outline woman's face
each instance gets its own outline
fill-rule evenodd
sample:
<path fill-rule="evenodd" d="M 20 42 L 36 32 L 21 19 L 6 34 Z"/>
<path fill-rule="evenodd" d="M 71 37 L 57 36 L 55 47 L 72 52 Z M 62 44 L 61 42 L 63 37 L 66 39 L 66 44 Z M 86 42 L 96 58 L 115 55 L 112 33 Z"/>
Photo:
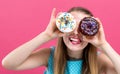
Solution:
<path fill-rule="evenodd" d="M 80 33 L 79 34 L 77 30 L 80 22 L 84 17 L 88 17 L 89 15 L 84 14 L 86 13 L 74 11 L 70 13 L 74 16 L 74 17 L 76 21 L 77 26 L 75 30 L 73 32 L 65 34 L 65 36 L 63 36 L 63 40 L 66 46 L 68 47 L 66 48 L 72 51 L 79 51 L 83 50 L 87 45 L 89 43 L 82 40 L 82 35 Z"/>

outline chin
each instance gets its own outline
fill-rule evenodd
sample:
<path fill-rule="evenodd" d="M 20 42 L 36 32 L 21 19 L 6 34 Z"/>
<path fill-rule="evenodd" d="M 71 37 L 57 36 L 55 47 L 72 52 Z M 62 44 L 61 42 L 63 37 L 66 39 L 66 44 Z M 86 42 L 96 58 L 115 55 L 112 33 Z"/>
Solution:
<path fill-rule="evenodd" d="M 80 51 L 84 49 L 84 48 L 79 47 L 75 46 L 68 46 L 67 48 L 72 51 Z"/>

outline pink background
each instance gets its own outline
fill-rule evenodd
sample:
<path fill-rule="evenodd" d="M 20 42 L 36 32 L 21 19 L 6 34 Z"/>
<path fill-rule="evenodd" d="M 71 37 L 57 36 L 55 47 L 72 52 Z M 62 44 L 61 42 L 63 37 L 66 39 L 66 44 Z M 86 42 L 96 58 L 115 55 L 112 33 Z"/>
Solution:
<path fill-rule="evenodd" d="M 54 7 L 57 9 L 57 12 L 62 11 L 66 11 L 70 8 L 74 6 L 80 6 L 85 7 L 91 10 L 96 17 L 100 18 L 103 23 L 103 24 L 105 31 L 106 37 L 108 41 L 119 54 L 120 52 L 120 43 L 119 45 L 120 37 L 120 32 L 119 34 L 120 28 L 119 30 L 120 24 L 120 4 L 120 0 L 0 0 L 0 62 L 1 64 L 1 60 L 11 51 L 20 45 L 36 36 L 37 35 L 45 29 L 49 21 L 51 12 Z M 39 74 L 43 74 L 45 68 L 43 67 L 36 68 L 31 70 L 21 71 L 16 71 L 6 70 L 0 65 L 0 74 Z M 40 47 L 48 47 L 52 45 L 55 45 L 55 40 L 52 41 Z"/>

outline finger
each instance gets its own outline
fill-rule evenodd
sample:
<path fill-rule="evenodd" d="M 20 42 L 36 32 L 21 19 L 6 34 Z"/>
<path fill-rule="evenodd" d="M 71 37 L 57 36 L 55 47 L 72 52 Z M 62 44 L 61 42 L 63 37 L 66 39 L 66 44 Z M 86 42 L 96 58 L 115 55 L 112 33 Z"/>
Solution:
<path fill-rule="evenodd" d="M 86 36 L 83 36 L 83 41 L 88 42 L 90 42 L 90 38 Z"/>
<path fill-rule="evenodd" d="M 56 20 L 55 20 L 56 8 L 53 8 L 51 15 L 51 18 L 49 24 L 50 22 L 50 26 L 52 23 L 52 27 L 55 28 L 56 28 L 55 23 Z"/>
<path fill-rule="evenodd" d="M 55 9 L 54 7 L 51 14 L 51 18 L 55 18 L 56 7 Z"/>
<path fill-rule="evenodd" d="M 59 33 L 59 37 L 62 37 L 66 34 L 63 33 Z"/>
<path fill-rule="evenodd" d="M 65 34 L 61 32 L 58 30 L 57 29 L 56 34 L 60 37 L 61 37 L 65 35 Z"/>
<path fill-rule="evenodd" d="M 84 41 L 88 41 L 87 40 L 86 36 L 82 36 L 82 40 Z"/>
<path fill-rule="evenodd" d="M 102 23 L 99 18 L 94 18 L 98 21 L 99 25 L 99 34 L 102 35 L 104 34 L 104 31 Z"/>

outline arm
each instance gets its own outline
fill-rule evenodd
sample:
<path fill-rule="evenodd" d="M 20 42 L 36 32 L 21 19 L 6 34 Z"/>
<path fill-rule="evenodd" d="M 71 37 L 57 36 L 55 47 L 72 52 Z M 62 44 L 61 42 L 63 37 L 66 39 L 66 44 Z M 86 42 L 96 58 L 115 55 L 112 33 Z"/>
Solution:
<path fill-rule="evenodd" d="M 42 44 L 48 41 L 49 40 L 51 39 L 47 37 L 49 36 L 45 35 L 45 33 L 41 33 L 41 34 L 29 41 L 19 47 L 15 49 L 10 53 L 2 60 L 2 64 L 5 68 L 10 69 L 14 69 L 20 66 L 24 63 L 26 63 L 27 65 L 27 61 L 29 64 L 30 60 L 35 59 L 34 56 L 37 54 L 33 53 L 35 54 L 32 53 L 33 51 L 34 50 Z M 41 58 L 41 61 L 44 61 L 44 59 L 42 60 Z M 43 64 L 45 63 L 41 63 L 41 65 Z M 43 39 L 44 38 L 46 39 Z"/>
<path fill-rule="evenodd" d="M 32 52 L 28 58 L 27 56 L 27 59 L 21 63 L 21 64 L 14 68 L 10 67 L 11 68 L 8 68 L 9 66 L 8 67 L 7 65 L 7 69 L 18 70 L 22 70 L 31 69 L 41 66 L 46 66 L 47 67 L 48 60 L 50 53 L 50 48 L 43 48 L 45 49 L 41 49 L 37 51 Z M 17 61 L 16 60 L 16 62 L 17 62 Z"/>
<path fill-rule="evenodd" d="M 115 67 L 114 65 L 107 55 L 106 54 L 102 52 L 98 57 L 98 62 L 99 64 L 98 63 L 99 67 L 100 72 L 99 70 L 100 73 L 109 74 L 117 74 L 117 70 L 116 72 Z"/>
<path fill-rule="evenodd" d="M 104 31 L 102 25 L 102 24 L 98 18 L 94 18 L 99 22 L 100 29 L 99 27 L 99 32 L 94 36 L 93 37 L 89 37 L 83 36 L 83 40 L 88 42 L 95 46 L 96 47 L 102 50 L 105 54 L 110 60 L 108 61 L 106 61 L 106 65 L 107 63 L 106 68 L 106 73 L 109 74 L 110 74 L 111 71 L 111 74 L 115 74 L 116 73 L 120 74 L 120 57 L 118 53 L 116 52 L 115 51 L 107 41 L 106 42 Z M 106 59 L 107 58 L 103 59 L 106 60 Z M 110 63 L 111 62 L 113 63 Z"/>
<path fill-rule="evenodd" d="M 102 50 L 105 54 L 110 60 L 106 61 L 106 73 L 109 74 L 120 74 L 120 57 L 118 53 L 111 47 L 109 43 L 105 42 L 106 43 L 102 45 L 98 48 L 102 49 Z"/>
<path fill-rule="evenodd" d="M 46 48 L 40 51 L 38 51 L 34 53 L 33 51 L 41 45 L 59 36 L 63 36 L 63 32 L 62 34 L 57 28 L 55 24 L 55 9 L 53 9 L 51 16 L 50 22 L 49 23 L 45 31 L 41 33 L 37 36 L 31 40 L 27 42 L 15 49 L 5 57 L 2 61 L 3 68 L 4 67 L 8 69 L 21 70 L 26 69 L 33 68 L 43 65 L 47 65 L 47 61 L 49 54 L 49 49 Z"/>

